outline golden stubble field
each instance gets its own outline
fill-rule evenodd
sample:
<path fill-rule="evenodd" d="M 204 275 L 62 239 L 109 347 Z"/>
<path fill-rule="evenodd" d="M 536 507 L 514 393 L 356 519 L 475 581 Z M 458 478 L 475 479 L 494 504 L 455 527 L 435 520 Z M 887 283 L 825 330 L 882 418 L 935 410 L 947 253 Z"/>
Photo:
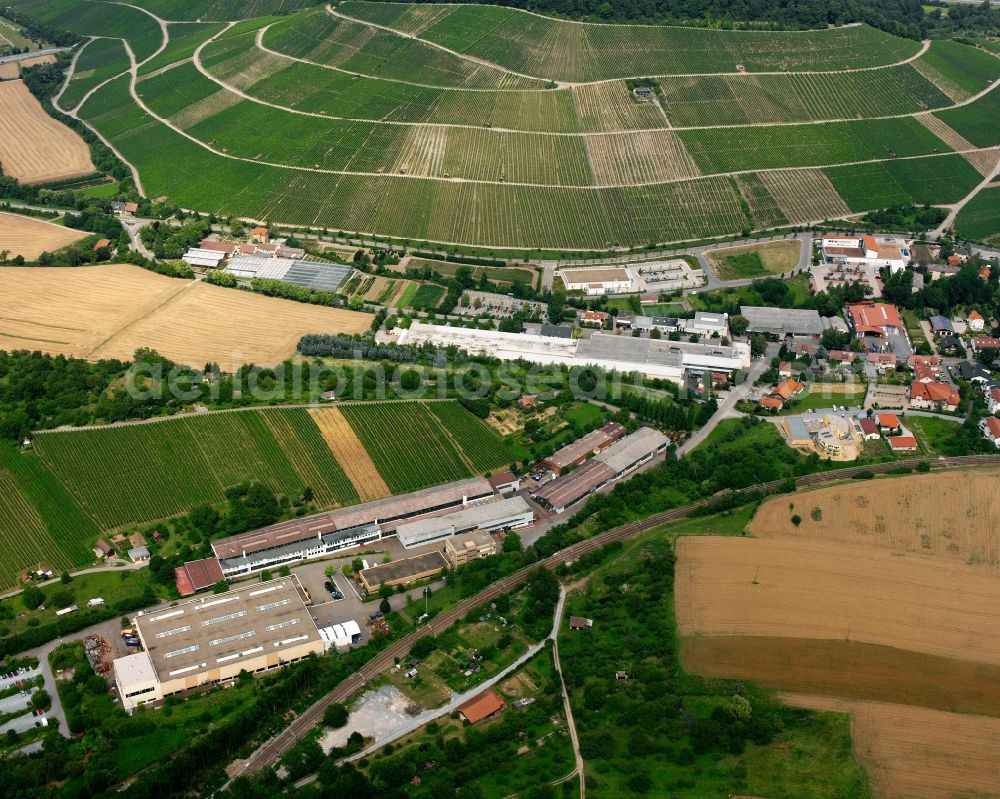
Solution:
<path fill-rule="evenodd" d="M 840 485 L 773 499 L 763 503 L 747 529 L 757 538 L 853 543 L 906 552 L 925 553 L 948 561 L 981 567 L 994 574 L 1000 567 L 1000 468 L 973 469 Z M 797 513 L 802 522 L 796 527 L 791 520 Z"/>
<path fill-rule="evenodd" d="M 136 348 L 148 347 L 175 361 L 199 368 L 212 360 L 228 371 L 248 362 L 270 367 L 293 355 L 299 338 L 306 333 L 357 333 L 369 328 L 371 315 L 311 305 L 190 281 L 164 277 L 130 265 L 105 265 L 93 267 L 63 268 L 5 268 L 2 274 L 5 289 L 0 295 L 0 349 L 33 349 L 91 359 L 108 358 L 131 359 Z"/>
<path fill-rule="evenodd" d="M 52 252 L 66 246 L 87 236 L 86 232 L 64 227 L 45 220 L 12 213 L 0 212 L 0 252 L 7 251 L 9 257 L 20 255 L 29 260 L 34 260 L 44 251 Z"/>
<path fill-rule="evenodd" d="M 48 115 L 20 79 L 0 82 L 0 162 L 3 166 L 4 173 L 26 184 L 47 182 L 89 175 L 96 171 L 91 159 L 89 147 L 80 136 Z"/>
<path fill-rule="evenodd" d="M 336 408 L 309 409 L 309 413 L 335 458 L 341 465 L 358 494 L 360 501 L 364 502 L 381 498 L 391 495 L 391 491 L 384 481 L 357 435 L 337 407 Z"/>
<path fill-rule="evenodd" d="M 912 799 L 977 799 L 997 796 L 1000 788 L 1000 719 L 981 716 L 950 713 L 916 707 L 875 702 L 855 702 L 818 696 L 785 694 L 781 698 L 788 704 L 817 709 L 849 713 L 856 755 L 868 773 L 876 796 Z"/>
<path fill-rule="evenodd" d="M 746 530 L 755 538 L 683 538 L 678 541 L 676 599 L 681 661 L 689 671 L 718 677 L 748 679 L 770 689 L 797 692 L 792 703 L 851 713 L 855 752 L 871 777 L 874 794 L 881 799 L 954 799 L 958 797 L 1000 797 L 1000 616 L 1000 576 L 997 572 L 1000 511 L 995 498 L 1000 470 L 981 468 L 853 483 L 778 497 L 763 504 Z"/>
<path fill-rule="evenodd" d="M 910 651 L 1000 665 L 1000 580 L 929 557 L 843 543 L 720 537 L 686 537 L 678 540 L 676 599 L 678 629 L 684 635 L 740 635 L 845 640 L 889 646 Z"/>

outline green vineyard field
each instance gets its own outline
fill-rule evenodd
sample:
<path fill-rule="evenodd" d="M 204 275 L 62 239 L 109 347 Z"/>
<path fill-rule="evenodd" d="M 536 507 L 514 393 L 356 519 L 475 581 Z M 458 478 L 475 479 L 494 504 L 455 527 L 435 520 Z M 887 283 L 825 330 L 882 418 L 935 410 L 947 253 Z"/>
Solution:
<path fill-rule="evenodd" d="M 975 241 L 979 241 L 995 247 L 1000 246 L 1000 187 L 993 187 L 984 190 L 969 202 L 958 214 L 956 220 L 956 227 L 960 236 Z"/>
<path fill-rule="evenodd" d="M 129 63 L 122 42 L 117 39 L 96 39 L 85 46 L 79 59 L 73 76 L 60 98 L 61 106 L 68 109 L 74 108 L 88 92 L 104 81 L 128 69 Z"/>
<path fill-rule="evenodd" d="M 91 549 L 99 535 L 98 527 L 80 508 L 74 499 L 32 452 L 21 453 L 7 447 L 0 447 L 0 587 L 11 587 L 16 583 L 19 573 L 42 562 L 56 571 L 86 566 L 94 559 Z"/>

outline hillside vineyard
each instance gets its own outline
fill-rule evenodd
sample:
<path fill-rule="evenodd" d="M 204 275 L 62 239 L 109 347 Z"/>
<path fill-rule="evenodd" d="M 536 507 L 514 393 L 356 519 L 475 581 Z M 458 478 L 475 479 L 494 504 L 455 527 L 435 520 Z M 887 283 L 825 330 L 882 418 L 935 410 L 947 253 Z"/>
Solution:
<path fill-rule="evenodd" d="M 233 5 L 143 0 L 125 7 L 88 0 L 20 0 L 14 7 L 54 27 L 125 41 L 96 40 L 86 46 L 60 104 L 101 134 L 138 170 L 146 196 L 165 196 L 182 207 L 285 224 L 458 244 L 521 248 L 601 249 L 686 240 L 823 221 L 899 203 L 956 203 L 997 166 L 1000 57 L 955 41 L 914 42 L 860 24 L 818 31 L 745 31 L 568 22 L 501 7 L 348 1 L 290 13 L 284 2 Z M 236 21 L 240 13 L 262 15 Z"/>

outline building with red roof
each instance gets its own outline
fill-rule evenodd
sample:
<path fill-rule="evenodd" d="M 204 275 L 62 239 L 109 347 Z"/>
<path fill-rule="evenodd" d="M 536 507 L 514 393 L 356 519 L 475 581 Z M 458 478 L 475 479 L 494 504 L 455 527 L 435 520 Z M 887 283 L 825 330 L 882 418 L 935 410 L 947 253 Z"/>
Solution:
<path fill-rule="evenodd" d="M 899 436 L 891 436 L 886 439 L 889 444 L 891 450 L 894 452 L 917 451 L 918 447 L 918 441 L 912 436 L 903 435 Z"/>
<path fill-rule="evenodd" d="M 458 707 L 458 711 L 470 724 L 474 725 L 486 720 L 500 713 L 505 707 L 504 700 L 492 690 L 488 690 Z"/>
<path fill-rule="evenodd" d="M 880 438 L 880 433 L 877 425 L 872 418 L 864 417 L 859 420 L 859 426 L 862 432 L 864 439 L 869 440 L 876 440 Z"/>
<path fill-rule="evenodd" d="M 885 412 L 877 414 L 877 420 L 879 428 L 882 429 L 894 430 L 900 428 L 900 421 L 895 413 Z"/>
<path fill-rule="evenodd" d="M 896 307 L 890 304 L 867 301 L 847 305 L 846 309 L 848 320 L 857 337 L 862 337 L 868 335 L 882 337 L 905 332 L 905 325 Z"/>
<path fill-rule="evenodd" d="M 188 562 L 175 570 L 175 579 L 178 590 L 181 596 L 188 596 L 206 588 L 213 586 L 225 579 L 218 558 L 212 557 Z"/>
<path fill-rule="evenodd" d="M 1000 420 L 995 416 L 986 416 L 980 423 L 980 428 L 985 438 L 992 443 L 996 448 L 1000 449 Z"/>
<path fill-rule="evenodd" d="M 958 390 L 950 383 L 924 382 L 915 381 L 911 383 L 909 407 L 916 409 L 926 409 L 948 411 L 954 411 L 958 408 L 960 397 Z"/>

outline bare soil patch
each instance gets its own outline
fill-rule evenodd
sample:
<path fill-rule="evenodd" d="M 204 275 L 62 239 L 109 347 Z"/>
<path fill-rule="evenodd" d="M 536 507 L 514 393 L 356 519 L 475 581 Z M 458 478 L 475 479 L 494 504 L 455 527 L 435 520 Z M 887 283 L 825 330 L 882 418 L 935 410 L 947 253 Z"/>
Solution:
<path fill-rule="evenodd" d="M 45 113 L 39 103 L 20 80 L 0 81 L 0 162 L 3 166 L 4 173 L 26 184 L 47 182 L 89 175 L 96 171 L 90 157 L 89 147 L 80 136 Z"/>
<path fill-rule="evenodd" d="M 797 695 L 786 695 L 781 698 L 790 704 L 824 710 L 847 712 L 851 715 L 855 753 L 870 775 L 875 795 L 881 799 L 942 799 L 994 797 L 1000 793 L 1000 719 L 940 712 L 921 708 L 871 702 L 849 702 Z"/>
<path fill-rule="evenodd" d="M 835 542 L 750 539 L 723 537 L 686 537 L 678 540 L 676 599 L 678 628 L 681 634 L 772 636 L 860 641 L 942 656 L 1000 665 L 1000 581 L 930 557 Z"/>
<path fill-rule="evenodd" d="M 728 259 L 755 254 L 759 257 L 761 266 L 766 274 L 781 274 L 788 271 L 797 265 L 801 249 L 799 240 L 785 240 L 749 246 L 719 248 L 706 250 L 705 254 L 716 276 L 722 279 L 734 279 L 747 276 L 732 268 Z"/>
<path fill-rule="evenodd" d="M 859 700 L 870 700 L 922 706 L 939 710 L 1000 717 L 1000 667 L 852 641 L 746 636 L 692 636 L 681 639 L 680 656 L 685 669 L 694 673 L 730 679 L 747 679 L 767 688 Z"/>
<path fill-rule="evenodd" d="M 0 211 L 0 252 L 7 251 L 10 257 L 20 255 L 32 262 L 43 252 L 53 252 L 86 237 L 87 233 L 58 225 L 45 220 Z"/>
<path fill-rule="evenodd" d="M 749 532 L 758 538 L 855 543 L 897 551 L 928 554 L 949 562 L 973 567 L 976 572 L 1000 573 L 1000 496 L 997 492 L 1000 469 L 981 468 L 973 470 L 911 476 L 830 487 L 770 500 L 762 504 L 748 527 Z M 801 517 L 798 527 L 790 520 L 795 512 Z M 788 508 L 790 500 L 795 506 L 794 512 Z"/>
<path fill-rule="evenodd" d="M 334 456 L 358 493 L 360 500 L 364 502 L 388 496 L 392 493 L 377 470 L 368 453 L 352 428 L 337 407 L 336 408 L 310 409 L 309 413 Z"/>

